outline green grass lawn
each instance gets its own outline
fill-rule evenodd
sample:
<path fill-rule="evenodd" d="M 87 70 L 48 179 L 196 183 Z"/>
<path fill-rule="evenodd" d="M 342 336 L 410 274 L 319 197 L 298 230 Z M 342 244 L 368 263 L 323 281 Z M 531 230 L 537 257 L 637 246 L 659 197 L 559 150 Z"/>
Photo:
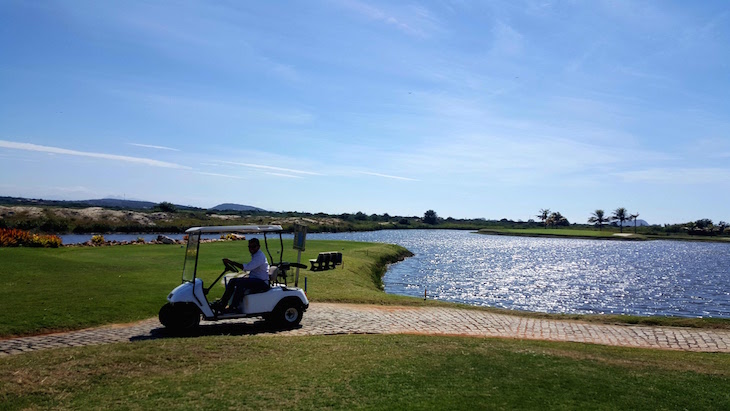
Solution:
<path fill-rule="evenodd" d="M 25 335 L 52 331 L 76 329 L 110 323 L 130 322 L 155 316 L 171 290 L 181 282 L 184 249 L 179 245 L 129 245 L 109 247 L 67 247 L 54 249 L 32 248 L 0 248 L 0 300 L 4 303 L 0 314 L 0 336 Z M 309 241 L 301 259 L 305 263 L 322 251 L 339 251 L 343 253 L 344 264 L 333 270 L 315 272 L 301 269 L 299 285 L 303 287 L 305 275 L 308 280 L 308 296 L 313 301 L 365 302 L 372 303 L 407 303 L 418 299 L 386 294 L 379 289 L 373 279 L 382 273 L 386 263 L 409 253 L 401 247 L 383 244 L 336 241 Z M 245 241 L 202 243 L 198 272 L 207 286 L 224 270 L 220 259 L 227 257 L 239 261 L 250 260 Z M 284 242 L 284 261 L 296 262 L 296 254 L 290 240 Z M 223 286 L 215 286 L 208 298 L 217 298 L 223 293 Z M 271 245 L 272 251 L 279 249 L 278 240 Z M 272 253 L 277 262 L 278 254 Z"/>
<path fill-rule="evenodd" d="M 508 229 L 485 229 L 479 230 L 480 233 L 489 234 L 515 235 L 538 236 L 566 237 L 583 238 L 601 238 L 624 239 L 646 239 L 646 237 L 640 234 L 634 234 L 627 229 L 623 233 L 606 229 L 602 230 L 582 229 L 576 229 L 568 228 L 564 229 L 552 228 Z"/>
<path fill-rule="evenodd" d="M 619 348 L 584 344 L 455 337 L 399 335 L 354 335 L 301 337 L 259 336 L 248 337 L 214 336 L 170 339 L 42 351 L 0 358 L 0 400 L 3 409 L 351 409 L 393 410 L 400 409 L 461 410 L 468 409 L 512 409 L 641 410 L 673 409 L 711 410 L 730 409 L 730 355 Z"/>
<path fill-rule="evenodd" d="M 723 243 L 730 242 L 730 237 L 724 236 L 693 236 L 682 233 L 671 233 L 659 234 L 643 233 L 641 228 L 637 234 L 633 233 L 633 228 L 625 228 L 623 232 L 613 227 L 604 227 L 603 230 L 584 228 L 500 228 L 479 229 L 479 233 L 486 234 L 543 237 L 554 237 L 598 239 L 629 240 L 669 240 L 690 241 L 713 242 L 719 242 Z"/>

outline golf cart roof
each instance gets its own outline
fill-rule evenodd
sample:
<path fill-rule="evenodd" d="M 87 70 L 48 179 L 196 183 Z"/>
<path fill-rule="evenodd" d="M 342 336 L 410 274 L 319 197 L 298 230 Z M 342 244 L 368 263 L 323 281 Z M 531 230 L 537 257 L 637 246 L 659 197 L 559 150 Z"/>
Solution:
<path fill-rule="evenodd" d="M 239 233 L 256 233 L 279 232 L 284 231 L 280 225 L 239 225 L 237 226 L 215 226 L 193 227 L 186 230 L 186 233 L 230 233 L 234 232 Z"/>

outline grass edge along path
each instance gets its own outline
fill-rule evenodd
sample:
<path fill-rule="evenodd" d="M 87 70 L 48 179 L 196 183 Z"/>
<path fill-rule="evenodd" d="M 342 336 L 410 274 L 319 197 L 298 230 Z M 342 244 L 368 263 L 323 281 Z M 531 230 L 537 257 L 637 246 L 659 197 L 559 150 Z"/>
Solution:
<path fill-rule="evenodd" d="M 4 409 L 97 409 L 101 408 L 170 409 L 505 409 L 726 409 L 730 408 L 730 355 L 611 347 L 587 344 L 442 336 L 402 335 L 344 335 L 295 337 L 274 336 L 178 338 L 42 351 L 0 358 L 0 399 Z"/>

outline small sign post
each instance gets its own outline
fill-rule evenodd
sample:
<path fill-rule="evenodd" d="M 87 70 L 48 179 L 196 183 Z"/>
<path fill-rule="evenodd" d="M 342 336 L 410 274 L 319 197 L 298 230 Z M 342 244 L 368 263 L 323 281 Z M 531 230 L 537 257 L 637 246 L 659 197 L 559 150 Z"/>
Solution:
<path fill-rule="evenodd" d="M 299 265 L 301 265 L 301 254 L 305 249 L 307 226 L 302 224 L 296 223 L 294 226 L 294 234 L 293 249 L 298 250 L 297 263 Z M 300 269 L 298 265 L 296 271 L 295 283 L 295 287 L 298 287 L 299 271 Z"/>

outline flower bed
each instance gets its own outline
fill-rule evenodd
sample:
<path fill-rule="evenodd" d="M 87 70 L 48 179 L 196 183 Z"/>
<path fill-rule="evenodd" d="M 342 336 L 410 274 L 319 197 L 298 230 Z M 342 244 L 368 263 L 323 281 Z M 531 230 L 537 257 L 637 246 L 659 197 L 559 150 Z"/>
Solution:
<path fill-rule="evenodd" d="M 61 238 L 55 235 L 51 235 L 33 234 L 24 230 L 0 228 L 0 247 L 39 247 L 56 248 L 62 245 L 62 241 Z"/>

